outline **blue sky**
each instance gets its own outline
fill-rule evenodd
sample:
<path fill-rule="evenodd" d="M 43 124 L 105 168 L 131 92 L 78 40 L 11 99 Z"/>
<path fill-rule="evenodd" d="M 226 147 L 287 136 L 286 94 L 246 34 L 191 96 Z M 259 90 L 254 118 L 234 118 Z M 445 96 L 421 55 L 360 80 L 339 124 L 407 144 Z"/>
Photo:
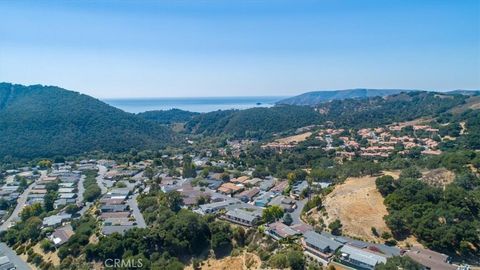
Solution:
<path fill-rule="evenodd" d="M 293 95 L 308 91 L 367 87 L 372 88 L 400 88 L 433 90 L 464 89 L 480 89 L 480 0 L 449 1 L 437 0 L 410 1 L 406 0 L 372 1 L 367 0 L 273 1 L 113 1 L 0 1 L 0 81 L 28 84 L 56 85 L 102 98 L 113 97 L 173 97 L 198 96 Z"/>

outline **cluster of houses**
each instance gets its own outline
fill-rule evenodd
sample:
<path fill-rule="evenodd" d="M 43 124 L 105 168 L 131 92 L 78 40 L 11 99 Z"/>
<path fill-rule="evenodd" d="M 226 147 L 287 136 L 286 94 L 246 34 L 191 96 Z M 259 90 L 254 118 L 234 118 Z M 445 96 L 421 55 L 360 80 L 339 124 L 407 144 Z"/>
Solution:
<path fill-rule="evenodd" d="M 103 235 L 108 235 L 112 234 L 116 232 L 122 234 L 129 229 L 134 228 L 137 224 L 135 219 L 132 214 L 129 204 L 127 202 L 128 198 L 131 194 L 131 190 L 128 188 L 114 188 L 102 196 L 100 200 L 100 208 L 99 206 L 100 213 L 99 217 L 103 224 L 102 231 Z"/>
<path fill-rule="evenodd" d="M 46 177 L 42 177 L 33 184 L 34 185 L 27 197 L 27 204 L 30 205 L 34 203 L 44 203 L 44 198 L 47 193 L 47 185 L 51 183 L 57 183 L 59 187 L 57 191 L 58 195 L 54 202 L 54 209 L 58 209 L 71 204 L 76 204 L 80 205 L 81 202 L 77 198 L 81 197 L 79 193 L 80 188 L 78 187 L 81 177 L 81 171 L 72 171 L 71 169 L 63 168 L 52 170 Z"/>
<path fill-rule="evenodd" d="M 21 194 L 22 188 L 26 188 L 29 184 L 37 180 L 40 176 L 36 170 L 35 171 L 30 168 L 22 168 L 18 170 L 9 170 L 5 171 L 3 175 L 5 180 L 3 184 L 0 188 L 0 199 L 6 202 L 13 206 Z M 0 218 L 2 222 L 6 219 L 5 215 L 9 212 L 5 209 L 0 211 Z"/>
<path fill-rule="evenodd" d="M 324 147 L 312 145 L 307 147 L 311 149 L 321 148 L 326 151 L 332 150 L 336 151 L 337 156 L 344 158 L 351 158 L 357 155 L 365 157 L 382 158 L 388 157 L 396 150 L 394 146 L 399 146 L 404 149 L 399 154 L 407 154 L 412 149 L 417 147 L 423 149 L 421 153 L 427 155 L 438 155 L 442 153 L 438 148 L 439 142 L 433 138 L 438 138 L 439 130 L 426 125 L 393 124 L 386 127 L 370 128 L 359 129 L 356 136 L 351 136 L 346 130 L 341 128 L 337 129 L 329 128 L 317 130 L 314 135 L 316 139 L 325 143 Z M 298 145 L 299 141 L 291 140 L 278 139 L 261 146 L 265 148 L 273 149 L 280 152 L 286 149 L 294 148 Z M 412 132 L 405 134 L 405 128 L 411 128 Z M 340 144 L 335 144 L 334 141 L 341 142 Z"/>
<path fill-rule="evenodd" d="M 324 265 L 332 263 L 343 266 L 349 269 L 374 269 L 379 263 L 385 263 L 389 257 L 398 256 L 407 256 L 425 267 L 425 269 L 440 269 L 447 270 L 464 269 L 450 263 L 449 256 L 436 252 L 421 248 L 412 248 L 409 250 L 402 250 L 396 247 L 379 244 L 375 244 L 357 240 L 347 237 L 333 235 L 327 232 L 315 232 L 309 225 L 303 224 L 297 224 L 288 226 L 279 221 L 267 225 L 265 233 L 276 240 L 286 239 L 287 238 L 299 240 L 304 250 L 304 254 L 315 260 L 320 262 Z"/>

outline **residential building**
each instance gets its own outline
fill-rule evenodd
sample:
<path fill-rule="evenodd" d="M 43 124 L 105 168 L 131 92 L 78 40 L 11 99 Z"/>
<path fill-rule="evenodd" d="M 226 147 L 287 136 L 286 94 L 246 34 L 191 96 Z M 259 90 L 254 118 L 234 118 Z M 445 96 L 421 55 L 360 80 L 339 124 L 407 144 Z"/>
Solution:
<path fill-rule="evenodd" d="M 248 202 L 253 200 L 253 199 L 260 191 L 261 190 L 257 188 L 253 188 L 244 191 L 236 195 L 235 194 L 235 198 L 237 198 L 244 202 Z"/>
<path fill-rule="evenodd" d="M 450 257 L 444 254 L 436 252 L 431 250 L 419 248 L 415 248 L 415 247 L 405 253 L 405 255 L 409 257 L 413 260 L 422 265 L 428 270 L 454 270 L 458 268 L 450 263 Z"/>
<path fill-rule="evenodd" d="M 387 258 L 379 254 L 377 254 L 361 249 L 353 247 L 348 245 L 344 245 L 340 250 L 341 255 L 340 253 L 339 260 L 348 266 L 351 266 L 355 268 L 361 269 L 372 270 L 376 268 L 374 267 L 380 263 L 386 263 Z"/>
<path fill-rule="evenodd" d="M 272 237 L 277 240 L 284 239 L 284 238 L 293 237 L 300 234 L 299 232 L 294 230 L 290 227 L 283 223 L 279 221 L 275 222 L 267 225 L 266 228 L 265 232 Z"/>
<path fill-rule="evenodd" d="M 248 227 L 255 226 L 260 220 L 261 216 L 258 211 L 253 211 L 255 210 L 250 211 L 237 208 L 227 211 L 227 212 L 223 217 L 224 219 L 241 225 L 248 226 Z"/>
<path fill-rule="evenodd" d="M 225 209 L 229 206 L 232 205 L 237 204 L 238 202 L 234 200 L 227 200 L 223 201 L 206 204 L 201 205 L 200 204 L 199 209 L 202 214 L 209 214 L 214 213 L 220 210 Z"/>
<path fill-rule="evenodd" d="M 338 249 L 343 246 L 343 244 L 325 236 L 320 234 L 313 231 L 306 231 L 302 240 L 302 244 L 305 250 L 315 256 L 311 257 L 319 257 L 323 263 L 328 262 L 335 252 Z"/>
<path fill-rule="evenodd" d="M 55 230 L 49 237 L 49 238 L 53 243 L 56 247 L 60 246 L 68 241 L 70 238 L 74 233 L 72 228 L 71 225 L 67 225 L 56 229 Z"/>
<path fill-rule="evenodd" d="M 43 220 L 43 226 L 50 227 L 55 227 L 62 224 L 63 222 L 68 220 L 71 218 L 71 214 L 58 214 L 53 216 L 45 217 Z"/>

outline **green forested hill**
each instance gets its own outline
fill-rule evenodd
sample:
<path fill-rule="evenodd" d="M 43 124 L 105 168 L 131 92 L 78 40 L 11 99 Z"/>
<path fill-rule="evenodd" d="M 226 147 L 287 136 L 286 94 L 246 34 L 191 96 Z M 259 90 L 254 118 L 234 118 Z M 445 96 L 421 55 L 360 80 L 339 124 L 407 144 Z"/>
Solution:
<path fill-rule="evenodd" d="M 356 99 L 336 100 L 318 105 L 317 109 L 322 115 L 322 120 L 331 121 L 338 127 L 373 127 L 388 124 L 394 122 L 399 122 L 412 120 L 420 117 L 435 116 L 448 110 L 454 107 L 465 103 L 469 96 L 461 95 L 444 94 L 432 92 L 415 92 L 402 93 L 395 95 L 384 97 L 374 97 L 366 99 Z"/>
<path fill-rule="evenodd" d="M 186 124 L 186 129 L 194 133 L 198 133 L 218 135 L 222 133 L 239 137 L 255 137 L 260 138 L 272 133 L 286 131 L 320 122 L 320 116 L 313 108 L 304 106 L 298 106 L 282 105 L 269 108 L 255 108 L 243 110 L 236 110 L 218 111 L 202 114 L 195 117 Z"/>
<path fill-rule="evenodd" d="M 339 100 L 359 98 L 381 97 L 391 95 L 397 94 L 403 92 L 413 91 L 415 90 L 392 89 L 347 89 L 345 90 L 339 90 L 317 91 L 309 92 L 305 93 L 279 101 L 277 104 L 302 105 L 307 106 L 314 106 L 324 102 L 335 100 Z"/>
<path fill-rule="evenodd" d="M 257 108 L 242 110 L 217 111 L 196 116 L 187 123 L 186 127 L 190 132 L 209 135 L 227 134 L 237 137 L 253 137 L 262 138 L 276 132 L 280 132 L 315 124 L 325 124 L 331 122 L 338 127 L 372 127 L 397 122 L 406 121 L 425 116 L 435 116 L 459 105 L 464 104 L 468 96 L 460 95 L 444 94 L 429 92 L 413 91 L 385 97 L 374 97 L 363 99 L 352 99 L 338 100 L 322 103 L 315 107 L 287 105 L 280 105 L 270 108 Z"/>
<path fill-rule="evenodd" d="M 152 120 L 162 124 L 183 123 L 189 121 L 195 116 L 201 113 L 187 111 L 178 109 L 171 109 L 169 110 L 162 110 L 146 111 L 137 115 L 148 120 Z"/>
<path fill-rule="evenodd" d="M 11 156 L 28 158 L 32 157 L 75 154 L 93 150 L 120 151 L 133 148 L 140 149 L 159 147 L 173 140 L 174 136 L 172 132 L 158 124 L 112 107 L 92 97 L 56 87 L 39 85 L 25 86 L 6 83 L 0 83 L 0 156 Z"/>

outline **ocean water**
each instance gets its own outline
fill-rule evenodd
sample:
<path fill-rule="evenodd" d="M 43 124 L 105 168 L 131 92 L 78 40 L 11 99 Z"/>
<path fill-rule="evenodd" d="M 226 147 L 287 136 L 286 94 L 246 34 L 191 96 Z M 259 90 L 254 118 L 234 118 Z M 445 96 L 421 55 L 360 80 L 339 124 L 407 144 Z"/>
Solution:
<path fill-rule="evenodd" d="M 104 99 L 103 101 L 110 105 L 131 113 L 136 113 L 154 110 L 166 110 L 174 108 L 195 112 L 209 112 L 218 110 L 239 109 L 246 109 L 256 107 L 271 107 L 278 101 L 287 97 L 279 96 L 249 96 L 247 97 L 209 97 L 187 98 L 153 98 L 149 99 L 145 98 L 117 99 Z"/>

